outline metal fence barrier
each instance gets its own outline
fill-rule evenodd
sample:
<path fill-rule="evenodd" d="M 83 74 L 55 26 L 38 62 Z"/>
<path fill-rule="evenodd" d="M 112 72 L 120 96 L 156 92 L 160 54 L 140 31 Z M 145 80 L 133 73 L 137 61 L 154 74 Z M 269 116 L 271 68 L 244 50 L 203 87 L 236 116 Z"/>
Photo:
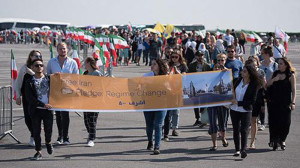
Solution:
<path fill-rule="evenodd" d="M 5 87 L 0 87 L 0 140 L 4 138 L 7 135 L 11 136 L 13 139 L 19 143 L 21 143 L 13 134 L 13 129 L 12 131 L 13 126 L 12 113 L 12 94 L 11 90 L 12 90 L 11 86 L 3 86 Z"/>

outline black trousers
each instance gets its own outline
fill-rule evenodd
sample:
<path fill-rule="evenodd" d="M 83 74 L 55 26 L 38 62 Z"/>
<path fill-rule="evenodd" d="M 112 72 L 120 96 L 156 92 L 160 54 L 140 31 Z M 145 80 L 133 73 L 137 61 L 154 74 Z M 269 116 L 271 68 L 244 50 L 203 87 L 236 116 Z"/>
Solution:
<path fill-rule="evenodd" d="M 65 140 L 69 139 L 68 138 L 69 122 L 70 124 L 69 112 L 67 111 L 56 111 L 56 120 L 58 131 L 58 133 L 59 137 L 64 139 Z"/>
<path fill-rule="evenodd" d="M 45 141 L 46 143 L 50 143 L 51 141 L 52 132 L 53 122 L 53 112 L 49 110 L 43 109 L 35 109 L 34 113 L 32 114 L 31 115 L 33 132 L 35 143 L 35 149 L 36 151 L 40 151 L 42 150 L 41 143 L 41 123 L 43 120 L 45 136 Z"/>
<path fill-rule="evenodd" d="M 194 112 L 196 120 L 200 121 L 201 119 L 201 113 L 203 113 L 205 109 L 206 108 L 194 108 Z"/>
<path fill-rule="evenodd" d="M 98 112 L 85 112 L 84 115 L 84 123 L 88 133 L 89 133 L 89 140 L 95 140 L 96 136 L 96 129 L 98 114 Z"/>
<path fill-rule="evenodd" d="M 237 151 L 245 151 L 247 146 L 247 141 L 248 133 L 249 125 L 250 127 L 252 113 L 250 112 L 239 112 L 232 110 L 230 110 L 230 114 L 232 122 L 233 130 L 233 135 L 235 147 L 236 152 Z M 240 145 L 241 143 L 241 147 Z"/>
<path fill-rule="evenodd" d="M 270 137 L 270 142 L 278 143 L 279 142 L 285 142 L 286 138 L 289 133 L 291 122 L 291 111 L 289 107 L 289 106 L 286 105 L 286 106 L 278 104 L 268 104 L 269 129 Z"/>
<path fill-rule="evenodd" d="M 33 137 L 32 122 L 32 121 L 29 111 L 28 107 L 28 103 L 26 99 L 25 100 L 25 96 L 23 96 L 22 99 L 23 109 L 25 121 L 25 123 L 29 131 L 30 131 L 31 137 Z"/>

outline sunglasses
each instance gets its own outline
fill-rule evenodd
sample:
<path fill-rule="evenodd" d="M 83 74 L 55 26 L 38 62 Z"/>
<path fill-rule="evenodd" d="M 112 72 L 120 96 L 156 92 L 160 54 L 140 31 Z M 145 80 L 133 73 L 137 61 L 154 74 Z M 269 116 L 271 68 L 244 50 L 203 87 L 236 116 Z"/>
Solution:
<path fill-rule="evenodd" d="M 226 60 L 220 59 L 216 60 L 219 62 L 223 61 L 222 62 Z"/>
<path fill-rule="evenodd" d="M 44 67 L 44 65 L 42 64 L 35 64 L 34 67 Z"/>
<path fill-rule="evenodd" d="M 40 55 L 33 55 L 33 57 L 38 58 L 42 58 L 42 56 Z"/>
<path fill-rule="evenodd" d="M 176 56 L 173 56 L 170 58 L 176 58 L 176 59 L 180 57 Z"/>
<path fill-rule="evenodd" d="M 227 53 L 233 53 L 235 51 L 227 51 Z"/>

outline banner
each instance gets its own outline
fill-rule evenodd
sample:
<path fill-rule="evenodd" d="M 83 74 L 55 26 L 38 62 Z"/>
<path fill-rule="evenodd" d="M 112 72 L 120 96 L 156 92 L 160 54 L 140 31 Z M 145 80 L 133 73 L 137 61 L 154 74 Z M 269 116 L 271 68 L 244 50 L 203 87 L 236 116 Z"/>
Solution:
<path fill-rule="evenodd" d="M 149 111 L 175 109 L 216 106 L 230 104 L 232 99 L 232 87 L 231 70 L 226 71 L 214 71 L 198 73 L 192 73 L 184 75 L 177 74 L 177 75 L 145 77 L 129 78 L 117 78 L 70 74 L 59 74 L 51 75 L 49 103 L 53 106 L 53 110 L 70 111 L 95 112 L 114 112 L 137 111 Z"/>

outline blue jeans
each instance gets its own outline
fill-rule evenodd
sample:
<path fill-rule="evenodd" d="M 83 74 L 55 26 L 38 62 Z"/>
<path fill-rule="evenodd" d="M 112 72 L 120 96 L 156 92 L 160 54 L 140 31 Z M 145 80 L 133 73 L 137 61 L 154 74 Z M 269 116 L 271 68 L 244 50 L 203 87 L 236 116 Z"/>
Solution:
<path fill-rule="evenodd" d="M 153 129 L 155 132 L 155 141 L 154 148 L 158 148 L 160 147 L 160 143 L 162 134 L 162 125 L 166 115 L 167 111 L 147 111 L 149 112 L 144 112 L 144 115 L 146 123 L 146 131 L 148 139 L 148 141 L 153 141 Z"/>
<path fill-rule="evenodd" d="M 178 128 L 179 118 L 179 110 L 177 109 L 175 110 L 168 110 L 166 116 L 164 120 L 164 135 L 168 135 L 169 134 L 170 126 L 173 130 L 174 129 Z M 169 122 L 171 121 L 172 123 Z"/>
<path fill-rule="evenodd" d="M 208 107 L 207 109 L 209 121 L 209 130 L 208 132 L 210 135 L 219 132 L 217 131 L 225 132 L 227 128 L 227 124 L 229 113 L 229 109 L 223 106 L 217 106 L 215 107 Z M 218 121 L 218 126 L 217 123 L 217 119 Z"/>

